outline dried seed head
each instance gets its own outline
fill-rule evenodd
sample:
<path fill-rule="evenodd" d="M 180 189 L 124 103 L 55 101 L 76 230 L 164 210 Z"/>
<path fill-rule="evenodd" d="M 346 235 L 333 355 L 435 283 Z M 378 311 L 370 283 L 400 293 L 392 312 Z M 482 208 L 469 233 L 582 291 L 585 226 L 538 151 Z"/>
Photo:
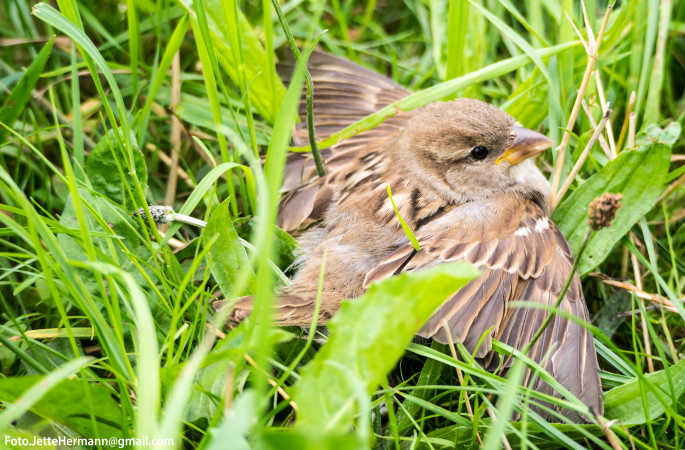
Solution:
<path fill-rule="evenodd" d="M 613 194 L 607 192 L 596 198 L 590 203 L 588 212 L 589 218 L 588 223 L 593 230 L 598 230 L 610 226 L 616 215 L 617 210 L 622 206 L 622 194 Z"/>
<path fill-rule="evenodd" d="M 168 206 L 149 206 L 149 213 L 153 221 L 157 224 L 164 224 L 172 222 L 174 219 L 174 212 L 172 208 Z M 145 222 L 147 219 L 145 209 L 141 208 L 133 212 L 133 216 L 141 216 Z"/>

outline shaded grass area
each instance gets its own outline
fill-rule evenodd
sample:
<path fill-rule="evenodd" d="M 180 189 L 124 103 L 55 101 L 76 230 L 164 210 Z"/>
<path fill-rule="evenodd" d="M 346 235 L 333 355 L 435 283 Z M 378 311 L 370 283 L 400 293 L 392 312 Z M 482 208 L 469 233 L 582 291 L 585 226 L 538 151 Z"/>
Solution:
<path fill-rule="evenodd" d="M 538 163 L 560 193 L 553 217 L 576 251 L 585 235 L 588 202 L 604 191 L 622 192 L 625 202 L 613 227 L 596 234 L 579 264 L 598 350 L 606 407 L 605 416 L 588 425 L 547 423 L 526 405 L 540 394 L 518 386 L 515 369 L 508 376 L 489 374 L 460 344 L 452 349 L 429 343 L 409 343 L 419 323 L 452 291 L 475 275 L 468 266 L 449 266 L 388 281 L 344 309 L 332 326 L 331 344 L 321 348 L 316 330 L 278 329 L 269 325 L 273 286 L 288 282 L 296 241 L 274 226 L 284 162 L 306 74 L 301 63 L 289 86 L 282 85 L 273 66 L 289 45 L 271 2 L 157 0 L 107 2 L 59 0 L 51 5 L 23 0 L 0 0 L 0 402 L 0 427 L 7 436 L 161 437 L 187 448 L 403 448 L 498 447 L 553 448 L 682 448 L 684 367 L 682 362 L 685 270 L 684 144 L 679 130 L 685 116 L 685 4 L 670 0 L 615 3 L 562 1 L 376 1 L 286 2 L 279 5 L 305 60 L 313 44 L 389 76 L 416 93 L 341 132 L 334 139 L 359 133 L 399 111 L 464 95 L 501 106 L 525 126 L 552 136 L 557 151 L 547 152 Z M 255 294 L 255 318 L 229 331 L 221 327 L 227 313 L 209 314 L 212 299 Z M 131 216 L 133 210 L 167 202 L 179 213 L 205 219 L 205 229 L 171 224 L 158 228 L 145 216 Z M 549 402 L 588 413 L 576 398 L 548 399 Z"/>

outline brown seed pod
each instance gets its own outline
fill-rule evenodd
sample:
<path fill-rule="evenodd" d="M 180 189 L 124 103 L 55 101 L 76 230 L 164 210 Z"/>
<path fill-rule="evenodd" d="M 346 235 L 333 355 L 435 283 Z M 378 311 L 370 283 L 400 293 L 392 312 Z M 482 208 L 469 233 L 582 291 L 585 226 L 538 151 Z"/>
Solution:
<path fill-rule="evenodd" d="M 610 226 L 616 215 L 617 210 L 622 206 L 622 194 L 613 194 L 607 192 L 596 198 L 590 203 L 588 214 L 589 218 L 588 220 L 590 227 L 594 230 L 598 230 Z"/>

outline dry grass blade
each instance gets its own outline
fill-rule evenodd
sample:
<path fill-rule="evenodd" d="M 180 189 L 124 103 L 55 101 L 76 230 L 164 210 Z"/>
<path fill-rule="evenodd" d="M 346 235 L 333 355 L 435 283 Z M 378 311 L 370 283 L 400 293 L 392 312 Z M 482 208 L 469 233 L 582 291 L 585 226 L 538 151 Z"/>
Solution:
<path fill-rule="evenodd" d="M 636 112 L 631 112 L 629 117 L 628 138 L 628 143 L 627 145 L 628 149 L 634 149 L 636 145 L 636 132 L 637 116 Z"/>
<path fill-rule="evenodd" d="M 509 442 L 505 434 L 504 436 L 504 433 L 501 437 L 502 441 L 501 440 L 503 447 L 507 450 L 512 450 L 511 444 Z M 493 422 L 496 422 L 496 415 L 492 407 L 488 406 L 487 409 L 488 414 Z"/>
<path fill-rule="evenodd" d="M 610 444 L 614 450 L 622 450 L 623 448 L 620 443 L 620 442 L 611 428 L 616 422 L 615 420 L 607 422 L 605 419 L 600 416 L 596 416 L 600 424 L 602 431 L 606 437 Z"/>
<path fill-rule="evenodd" d="M 673 192 L 679 186 L 685 182 L 685 174 L 683 174 L 677 179 L 669 185 L 669 186 L 664 192 L 657 200 L 657 204 L 659 203 L 665 198 Z"/>
<path fill-rule="evenodd" d="M 145 146 L 148 150 L 156 152 L 156 154 L 162 162 L 170 168 L 172 164 L 172 158 L 158 148 L 152 143 L 149 143 Z M 183 168 L 177 165 L 176 170 L 177 176 L 187 184 L 190 188 L 195 188 L 197 185 Z"/>
<path fill-rule="evenodd" d="M 677 313 L 677 310 L 671 301 L 659 295 L 646 292 L 629 283 L 608 278 L 602 274 L 596 273 L 592 273 L 591 276 L 598 278 L 605 284 L 623 289 L 635 294 L 638 297 L 652 302 L 671 312 Z M 685 301 L 684 297 L 682 301 Z"/>
<path fill-rule="evenodd" d="M 567 191 L 583 165 L 590 151 L 599 137 L 602 131 L 604 126 L 608 120 L 611 110 L 607 108 L 599 124 L 595 129 L 593 134 L 565 181 L 558 193 L 559 194 L 552 199 L 552 209 L 556 208 L 558 203 Z"/>
<path fill-rule="evenodd" d="M 599 138 L 600 145 L 605 154 L 611 161 L 616 156 L 612 153 L 611 149 L 604 136 L 600 133 Z M 591 112 L 585 101 L 583 101 L 582 104 L 583 109 L 587 116 L 591 126 L 594 129 L 598 128 L 597 122 L 595 120 L 592 116 Z M 603 106 L 602 111 L 607 111 Z"/>
<path fill-rule="evenodd" d="M 588 55 L 588 61 L 584 75 L 563 136 L 562 141 L 558 148 L 558 152 L 552 184 L 552 194 L 551 203 L 554 205 L 558 204 L 558 199 L 564 195 L 557 193 L 561 178 L 565 157 L 565 152 L 571 137 L 571 132 L 573 128 L 580 110 L 582 100 L 589 83 L 590 78 L 596 61 L 598 56 L 598 52 L 606 27 L 610 13 L 613 8 L 613 1 L 607 8 L 594 46 L 589 47 L 591 51 Z"/>
<path fill-rule="evenodd" d="M 599 49 L 598 45 L 593 34 L 586 8 L 585 1 L 583 0 L 581 4 L 584 19 L 590 47 L 596 49 L 597 54 Z M 606 100 L 599 70 L 594 70 L 597 93 L 603 111 L 608 110 L 608 104 Z M 611 122 L 608 120 L 605 126 L 608 139 L 610 145 L 611 153 L 610 159 L 616 158 L 616 149 Z"/>
<path fill-rule="evenodd" d="M 623 143 L 625 139 L 631 114 L 635 105 L 636 97 L 636 91 L 632 90 L 627 107 L 626 112 L 624 119 L 619 136 L 618 142 L 616 147 L 618 152 L 622 147 Z"/>
<path fill-rule="evenodd" d="M 298 410 L 297 404 L 293 401 L 288 393 L 280 386 L 277 383 L 263 368 L 259 367 L 255 361 L 248 354 L 244 354 L 244 359 L 252 366 L 256 369 L 263 373 L 267 378 L 268 382 L 271 386 L 275 388 L 281 397 L 287 401 L 292 408 L 296 411 Z"/>

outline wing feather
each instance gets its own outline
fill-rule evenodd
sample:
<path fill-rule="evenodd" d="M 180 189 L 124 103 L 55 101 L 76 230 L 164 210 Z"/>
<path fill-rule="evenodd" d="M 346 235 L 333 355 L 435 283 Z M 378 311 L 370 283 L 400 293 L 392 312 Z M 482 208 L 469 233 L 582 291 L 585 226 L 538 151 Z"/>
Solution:
<path fill-rule="evenodd" d="M 363 118 L 408 95 L 409 91 L 382 75 L 338 57 L 316 50 L 310 57 L 308 66 L 314 86 L 313 107 L 315 131 L 317 140 L 322 140 Z M 357 172 L 361 166 L 359 159 L 367 153 L 392 138 L 402 129 L 410 113 L 400 113 L 374 128 L 342 141 L 321 152 L 327 172 L 325 183 L 319 183 L 314 163 L 309 153 L 291 153 L 287 159 L 282 190 L 290 193 L 284 197 L 279 214 L 279 224 L 287 230 L 295 230 L 302 227 L 312 218 L 309 213 L 325 208 L 337 199 L 337 195 L 319 197 L 316 192 L 326 184 L 344 183 L 342 187 L 334 185 L 333 192 L 342 192 L 346 181 L 344 174 Z M 296 125 L 293 135 L 293 145 L 307 145 L 309 141 L 306 119 L 306 98 L 304 93 L 299 107 L 300 121 Z M 280 63 L 278 68 L 283 79 L 287 82 L 294 67 L 292 63 Z M 300 205 L 304 206 L 303 210 L 296 209 Z"/>
<path fill-rule="evenodd" d="M 465 215 L 456 208 L 432 228 L 427 226 L 417 237 L 421 246 L 419 251 L 408 251 L 409 243 L 403 246 L 366 275 L 365 288 L 373 282 L 400 272 L 420 269 L 448 261 L 463 260 L 470 262 L 482 270 L 482 275 L 468 284 L 442 305 L 419 332 L 420 336 L 447 343 L 448 337 L 443 325 L 446 321 L 453 339 L 463 342 L 472 353 L 484 338 L 475 355 L 482 358 L 490 354 L 492 347 L 491 339 L 495 338 L 519 350 L 524 349 L 542 324 L 548 313 L 541 309 L 511 306 L 511 301 L 528 302 L 552 306 L 571 272 L 572 256 L 563 235 L 535 204 L 513 209 L 521 211 L 517 216 L 503 216 L 518 223 L 515 233 L 503 232 L 492 239 L 481 241 L 483 235 L 492 236 L 492 230 L 480 229 L 463 223 Z M 601 390 L 595 349 L 591 334 L 584 328 L 557 314 L 528 355 L 541 365 L 565 387 L 596 412 L 602 412 Z M 588 315 L 579 278 L 575 275 L 560 305 L 560 309 L 588 322 Z M 526 378 L 536 390 L 556 395 L 550 386 L 528 371 Z M 490 222 L 494 227 L 502 217 L 494 214 Z M 473 229 L 471 238 L 464 234 L 465 229 Z M 583 419 L 564 412 L 578 420 Z"/>

